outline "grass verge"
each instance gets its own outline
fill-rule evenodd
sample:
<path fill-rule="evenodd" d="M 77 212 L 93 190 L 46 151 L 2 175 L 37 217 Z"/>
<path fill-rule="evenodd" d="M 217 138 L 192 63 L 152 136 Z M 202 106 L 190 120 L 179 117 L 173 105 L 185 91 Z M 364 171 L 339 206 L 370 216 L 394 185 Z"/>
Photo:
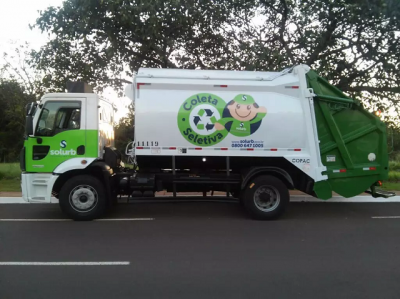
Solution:
<path fill-rule="evenodd" d="M 0 179 L 19 179 L 21 174 L 21 171 L 18 163 L 0 163 Z"/>
<path fill-rule="evenodd" d="M 0 163 L 0 192 L 19 192 L 21 191 L 20 182 L 21 171 L 18 163 Z"/>
<path fill-rule="evenodd" d="M 383 184 L 380 188 L 387 191 L 400 191 L 400 182 L 392 182 L 388 181 L 390 182 L 383 182 Z"/>
<path fill-rule="evenodd" d="M 20 185 L 21 183 L 19 179 L 4 179 L 0 180 L 0 192 L 21 192 L 21 187 Z"/>

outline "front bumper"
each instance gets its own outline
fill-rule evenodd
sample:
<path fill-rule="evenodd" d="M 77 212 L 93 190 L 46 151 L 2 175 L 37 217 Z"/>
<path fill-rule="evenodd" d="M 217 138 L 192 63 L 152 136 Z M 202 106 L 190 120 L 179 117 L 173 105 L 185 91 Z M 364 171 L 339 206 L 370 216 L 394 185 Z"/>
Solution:
<path fill-rule="evenodd" d="M 23 172 L 21 175 L 21 184 L 22 196 L 24 201 L 32 203 L 50 203 L 51 201 L 52 192 L 54 184 L 58 177 L 58 175 L 54 175 L 51 173 L 29 173 Z"/>

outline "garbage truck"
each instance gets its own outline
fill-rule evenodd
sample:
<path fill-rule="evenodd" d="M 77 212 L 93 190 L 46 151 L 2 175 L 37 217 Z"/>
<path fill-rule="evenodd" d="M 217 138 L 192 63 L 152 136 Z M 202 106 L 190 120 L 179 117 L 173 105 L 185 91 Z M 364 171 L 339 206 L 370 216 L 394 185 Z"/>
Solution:
<path fill-rule="evenodd" d="M 140 68 L 126 90 L 135 106 L 134 135 L 125 152 L 114 148 L 114 106 L 79 82 L 65 93 L 52 93 L 44 95 L 39 102 L 28 104 L 26 111 L 26 136 L 21 155 L 22 180 L 21 185 L 24 200 L 31 203 L 50 203 L 53 197 L 58 199 L 61 210 L 70 218 L 76 220 L 91 220 L 102 217 L 123 196 L 150 198 L 161 191 L 168 191 L 175 197 L 185 192 L 222 192 L 228 197 L 237 199 L 251 218 L 262 220 L 278 219 L 284 213 L 290 200 L 289 190 L 297 190 L 322 200 L 329 200 L 335 192 L 346 199 L 366 192 L 375 197 L 389 197 L 395 194 L 378 189 L 382 181 L 388 178 L 388 161 L 386 127 L 378 116 L 364 109 L 360 102 L 346 95 L 306 65 L 299 65 L 277 72 L 257 71 L 202 70 Z M 125 154 L 129 156 L 132 167 L 128 167 L 122 161 Z"/>

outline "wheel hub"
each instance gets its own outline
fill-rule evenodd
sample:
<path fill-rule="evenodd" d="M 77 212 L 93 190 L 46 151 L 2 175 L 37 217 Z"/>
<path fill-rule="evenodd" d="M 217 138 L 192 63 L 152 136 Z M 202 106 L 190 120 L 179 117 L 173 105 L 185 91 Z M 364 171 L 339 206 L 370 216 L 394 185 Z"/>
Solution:
<path fill-rule="evenodd" d="M 80 202 L 82 203 L 86 203 L 88 201 L 88 197 L 85 195 L 83 195 L 79 197 Z"/>
<path fill-rule="evenodd" d="M 260 210 L 264 212 L 269 212 L 275 210 L 279 204 L 280 200 L 280 195 L 278 190 L 273 186 L 261 186 L 255 191 L 254 196 L 254 202 L 256 207 Z"/>
<path fill-rule="evenodd" d="M 93 187 L 86 185 L 79 185 L 72 190 L 70 194 L 69 201 L 70 203 L 72 208 L 79 212 L 88 212 L 92 210 L 97 204 L 98 200 L 98 196 L 97 192 Z"/>

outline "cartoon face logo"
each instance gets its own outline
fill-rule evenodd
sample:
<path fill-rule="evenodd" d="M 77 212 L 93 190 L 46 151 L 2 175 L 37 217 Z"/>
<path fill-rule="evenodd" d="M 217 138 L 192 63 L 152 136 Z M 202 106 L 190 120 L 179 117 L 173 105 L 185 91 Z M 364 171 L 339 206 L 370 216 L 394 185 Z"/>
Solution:
<path fill-rule="evenodd" d="M 222 118 L 215 123 L 215 129 L 221 131 L 226 130 L 235 136 L 244 137 L 248 136 L 252 134 L 257 131 L 261 124 L 262 119 L 264 118 L 267 112 L 266 107 L 261 107 L 254 101 L 253 97 L 248 95 L 240 94 L 228 103 L 224 110 Z"/>

